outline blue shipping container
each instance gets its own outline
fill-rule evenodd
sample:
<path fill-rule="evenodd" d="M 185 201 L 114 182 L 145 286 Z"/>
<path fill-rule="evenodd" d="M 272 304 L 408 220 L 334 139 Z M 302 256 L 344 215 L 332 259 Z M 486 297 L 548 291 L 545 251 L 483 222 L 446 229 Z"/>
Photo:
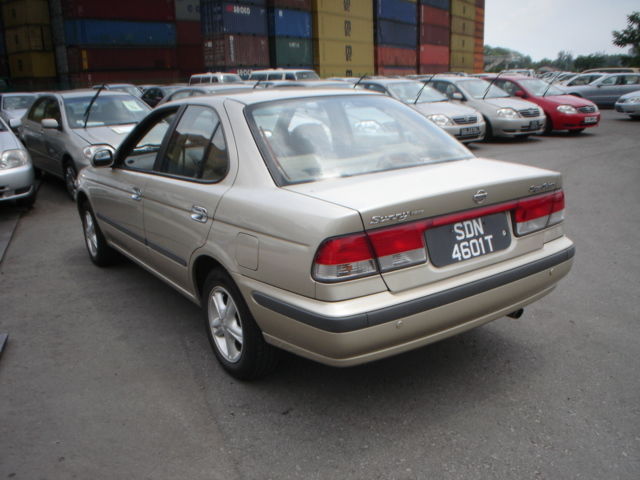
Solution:
<path fill-rule="evenodd" d="M 269 35 L 279 37 L 311 38 L 312 34 L 312 28 L 311 24 L 312 18 L 310 12 L 285 9 L 272 9 L 269 14 Z"/>
<path fill-rule="evenodd" d="M 417 48 L 417 26 L 409 24 L 386 20 L 378 20 L 376 26 L 376 44 L 382 46 L 389 46 L 413 48 Z"/>
<path fill-rule="evenodd" d="M 406 23 L 417 24 L 418 20 L 417 10 L 417 3 L 412 3 L 406 0 L 377 0 L 375 12 L 377 19 L 382 19 L 393 20 Z"/>
<path fill-rule="evenodd" d="M 247 4 L 240 4 L 232 2 L 210 2 L 212 3 L 201 3 L 201 22 L 202 30 L 205 35 L 214 34 L 243 34 L 264 36 L 268 36 L 268 25 L 266 8 L 259 6 Z"/>
<path fill-rule="evenodd" d="M 450 0 L 421 0 L 421 4 L 445 10 L 450 10 Z"/>
<path fill-rule="evenodd" d="M 174 23 L 100 20 L 65 20 L 65 27 L 66 45 L 100 45 L 137 46 L 172 46 L 176 44 L 176 32 Z"/>

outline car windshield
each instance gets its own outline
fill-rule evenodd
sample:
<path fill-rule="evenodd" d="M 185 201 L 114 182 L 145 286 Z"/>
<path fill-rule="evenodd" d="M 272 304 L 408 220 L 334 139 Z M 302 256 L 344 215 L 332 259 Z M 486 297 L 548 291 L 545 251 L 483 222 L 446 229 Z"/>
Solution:
<path fill-rule="evenodd" d="M 112 95 L 98 96 L 92 105 L 86 127 L 127 124 L 137 123 L 144 118 L 150 109 L 146 104 L 134 97 L 128 95 Z M 84 116 L 87 108 L 93 96 L 85 97 L 73 97 L 64 99 L 65 110 L 70 128 L 83 128 L 85 123 Z"/>
<path fill-rule="evenodd" d="M 446 101 L 447 97 L 429 86 L 423 88 L 423 84 L 419 82 L 400 82 L 387 84 L 387 87 L 394 97 L 399 99 L 405 103 L 413 104 L 420 92 L 420 97 L 416 103 L 429 103 L 433 102 Z"/>
<path fill-rule="evenodd" d="M 461 86 L 474 98 L 480 99 L 485 98 L 494 98 L 509 97 L 509 94 L 495 85 L 492 85 L 487 93 L 490 84 L 488 81 L 481 79 L 471 79 L 457 82 Z"/>
<path fill-rule="evenodd" d="M 539 96 L 543 95 L 547 96 L 552 95 L 562 95 L 565 93 L 558 88 L 554 86 L 549 86 L 549 83 L 539 79 L 528 79 L 524 80 L 519 80 L 520 84 L 530 92 L 534 96 Z"/>
<path fill-rule="evenodd" d="M 15 110 L 28 109 L 32 105 L 36 98 L 36 95 L 12 95 L 8 96 L 3 96 L 2 109 L 7 110 Z"/>
<path fill-rule="evenodd" d="M 313 97 L 300 99 L 266 102 L 247 108 L 246 116 L 271 174 L 278 185 L 285 185 L 316 181 L 330 178 L 353 176 L 425 165 L 440 162 L 471 158 L 469 151 L 445 132 L 414 110 L 387 97 L 375 95 Z"/>

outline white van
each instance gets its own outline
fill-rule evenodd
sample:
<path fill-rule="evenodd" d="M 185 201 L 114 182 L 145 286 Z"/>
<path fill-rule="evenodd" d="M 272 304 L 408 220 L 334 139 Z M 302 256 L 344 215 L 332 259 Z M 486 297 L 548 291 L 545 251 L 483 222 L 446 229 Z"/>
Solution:
<path fill-rule="evenodd" d="M 318 80 L 319 78 L 315 71 L 303 69 L 269 69 L 265 70 L 256 70 L 252 71 L 249 77 L 249 81 L 279 80 Z"/>
<path fill-rule="evenodd" d="M 242 79 L 239 75 L 232 73 L 217 72 L 213 73 L 209 71 L 208 73 L 196 74 L 192 75 L 189 80 L 189 85 L 205 84 L 220 83 L 242 83 Z"/>

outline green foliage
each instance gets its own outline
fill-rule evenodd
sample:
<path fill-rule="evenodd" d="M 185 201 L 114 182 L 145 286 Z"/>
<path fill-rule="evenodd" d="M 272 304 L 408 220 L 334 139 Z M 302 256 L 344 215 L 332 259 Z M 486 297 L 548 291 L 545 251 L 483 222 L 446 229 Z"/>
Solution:
<path fill-rule="evenodd" d="M 631 47 L 632 55 L 623 57 L 622 63 L 627 66 L 635 66 L 640 65 L 640 12 L 636 11 L 627 16 L 627 28 L 621 31 L 613 31 L 613 44 L 619 47 Z"/>

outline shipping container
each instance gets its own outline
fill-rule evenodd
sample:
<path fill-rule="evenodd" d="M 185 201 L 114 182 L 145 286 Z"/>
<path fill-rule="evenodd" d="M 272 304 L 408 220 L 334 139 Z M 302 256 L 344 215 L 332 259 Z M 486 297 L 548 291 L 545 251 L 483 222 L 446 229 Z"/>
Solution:
<path fill-rule="evenodd" d="M 373 20 L 373 0 L 313 0 L 312 6 L 314 12 L 335 14 L 358 18 Z"/>
<path fill-rule="evenodd" d="M 272 8 L 282 8 L 302 10 L 306 11 L 310 11 L 312 4 L 312 0 L 268 0 L 267 5 Z"/>
<path fill-rule="evenodd" d="M 453 52 L 452 50 L 450 58 L 450 68 L 455 71 L 466 71 L 470 73 L 473 68 L 473 64 L 474 56 L 473 52 Z"/>
<path fill-rule="evenodd" d="M 175 0 L 175 21 L 200 21 L 200 0 Z"/>
<path fill-rule="evenodd" d="M 175 8 L 173 0 L 144 0 L 124 1 L 113 0 L 109 2 L 102 0 L 61 0 L 62 13 L 65 18 L 72 19 L 76 18 L 89 19 L 96 19 L 146 21 L 159 21 L 166 22 L 175 20 Z"/>
<path fill-rule="evenodd" d="M 388 20 L 378 20 L 376 27 L 376 45 L 396 46 L 412 48 L 416 48 L 417 42 L 417 26 L 409 24 L 396 22 Z"/>
<path fill-rule="evenodd" d="M 425 5 L 420 5 L 420 23 L 432 25 L 442 26 L 450 28 L 450 15 L 448 11 L 432 7 Z"/>
<path fill-rule="evenodd" d="M 188 76 L 194 73 L 199 73 L 205 71 L 204 61 L 203 44 L 198 45 L 179 45 L 176 47 L 177 59 L 177 67 L 183 77 Z"/>
<path fill-rule="evenodd" d="M 76 73 L 69 76 L 73 88 L 85 88 L 96 84 L 109 83 L 157 84 L 166 84 L 178 82 L 180 78 L 178 70 L 164 70 L 140 70 L 136 71 L 130 70 L 111 71 L 89 72 Z"/>
<path fill-rule="evenodd" d="M 410 75 L 418 73 L 417 72 L 416 66 L 410 67 L 394 67 L 378 66 L 376 69 L 376 74 L 380 75 L 393 76 L 403 76 Z"/>
<path fill-rule="evenodd" d="M 379 20 L 383 19 L 412 24 L 417 24 L 417 7 L 415 2 L 410 2 L 406 0 L 375 0 L 375 14 L 377 19 Z"/>
<path fill-rule="evenodd" d="M 484 45 L 482 39 L 478 38 L 474 38 L 475 44 L 474 52 L 479 53 L 483 53 L 484 51 Z"/>
<path fill-rule="evenodd" d="M 484 24 L 484 21 L 485 11 L 483 7 L 476 7 L 475 12 L 475 20 L 476 22 L 480 22 Z"/>
<path fill-rule="evenodd" d="M 51 51 L 53 48 L 51 36 L 51 28 L 47 25 L 26 25 L 26 26 L 6 28 L 4 37 L 6 41 L 5 47 L 8 54 L 31 51 Z"/>
<path fill-rule="evenodd" d="M 270 59 L 272 67 L 296 67 L 309 66 L 313 65 L 313 47 L 311 39 L 297 38 L 274 37 L 270 39 Z"/>
<path fill-rule="evenodd" d="M 448 46 L 450 43 L 451 35 L 449 27 L 447 27 L 425 24 L 420 24 L 420 44 L 426 44 Z"/>
<path fill-rule="evenodd" d="M 218 66 L 232 67 L 237 66 L 249 67 L 252 66 L 270 66 L 268 37 L 264 36 L 244 35 L 225 35 L 221 34 L 217 35 L 206 36 L 204 43 L 204 60 L 206 68 L 212 68 Z"/>
<path fill-rule="evenodd" d="M 427 5 L 436 8 L 449 11 L 451 7 L 450 6 L 450 0 L 420 0 L 421 5 Z"/>
<path fill-rule="evenodd" d="M 419 64 L 442 65 L 448 65 L 450 60 L 450 55 L 451 53 L 449 47 L 445 46 L 429 45 L 421 45 L 419 49 L 419 58 L 418 60 Z"/>
<path fill-rule="evenodd" d="M 365 67 L 370 66 L 370 72 L 373 71 L 374 61 L 374 47 L 373 43 L 348 42 L 344 41 L 328 40 L 314 40 L 314 54 L 315 64 L 319 66 L 328 65 L 336 66 L 343 65 L 356 65 Z"/>
<path fill-rule="evenodd" d="M 268 36 L 268 30 L 267 11 L 265 7 L 248 4 L 240 4 L 229 2 L 207 2 L 203 1 L 201 4 L 201 14 L 202 30 L 205 35 L 218 34 L 239 34 L 263 36 Z"/>
<path fill-rule="evenodd" d="M 473 36 L 475 31 L 475 21 L 470 20 L 459 17 L 451 16 L 451 32 L 456 34 L 469 35 Z"/>
<path fill-rule="evenodd" d="M 451 42 L 450 47 L 452 51 L 456 51 L 473 52 L 475 45 L 475 39 L 473 36 L 469 36 L 451 33 Z"/>
<path fill-rule="evenodd" d="M 471 20 L 475 20 L 476 6 L 474 0 L 451 0 L 451 15 Z"/>
<path fill-rule="evenodd" d="M 11 77 L 19 78 L 34 77 L 42 77 L 46 78 L 56 76 L 55 61 L 53 52 L 27 52 L 25 53 L 17 53 L 8 55 L 8 61 L 10 69 Z"/>
<path fill-rule="evenodd" d="M 341 15 L 319 12 L 314 15 L 314 37 L 326 40 L 346 40 L 356 42 L 373 42 L 373 21 L 371 20 L 353 17 L 351 18 Z"/>
<path fill-rule="evenodd" d="M 176 69 L 178 65 L 177 57 L 175 48 L 139 47 L 129 48 L 92 48 L 68 47 L 67 52 L 68 73 L 75 73 L 86 71 L 136 70 L 145 69 L 155 70 L 162 69 Z"/>
<path fill-rule="evenodd" d="M 178 21 L 175 23 L 176 31 L 176 41 L 177 45 L 198 45 L 202 46 L 203 40 L 203 36 L 201 30 L 199 21 Z"/>
<path fill-rule="evenodd" d="M 32 0 L 8 1 L 6 0 L 2 2 L 2 15 L 4 24 L 4 28 L 27 25 L 39 25 L 50 23 L 48 0 Z"/>
<path fill-rule="evenodd" d="M 310 39 L 312 35 L 311 19 L 311 13 L 307 11 L 284 9 L 276 8 L 278 9 L 270 9 L 269 14 L 269 35 L 279 37 L 284 37 L 305 38 Z"/>
<path fill-rule="evenodd" d="M 419 74 L 431 74 L 444 73 L 449 71 L 449 67 L 448 63 L 441 65 L 437 64 L 433 65 L 427 64 L 419 64 Z"/>
<path fill-rule="evenodd" d="M 417 59 L 416 49 L 394 47 L 378 46 L 375 49 L 375 64 L 378 66 L 405 66 L 412 67 L 416 65 Z"/>
<path fill-rule="evenodd" d="M 485 0 L 476 0 L 475 4 L 476 4 L 477 8 L 478 7 L 484 8 L 485 6 Z"/>
<path fill-rule="evenodd" d="M 65 35 L 67 45 L 97 45 L 106 46 L 110 45 L 125 46 L 170 46 L 176 44 L 176 35 L 175 24 L 158 22 L 138 22 L 107 20 L 66 20 L 65 25 Z"/>

